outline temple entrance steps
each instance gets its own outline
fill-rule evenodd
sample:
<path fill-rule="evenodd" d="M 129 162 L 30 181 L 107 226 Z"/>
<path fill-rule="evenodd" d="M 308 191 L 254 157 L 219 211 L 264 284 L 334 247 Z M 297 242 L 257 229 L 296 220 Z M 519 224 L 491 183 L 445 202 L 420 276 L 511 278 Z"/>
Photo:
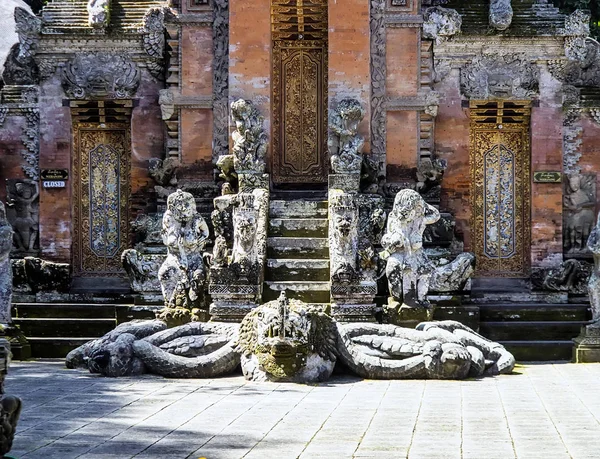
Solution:
<path fill-rule="evenodd" d="M 480 333 L 487 338 L 498 342 L 506 347 L 515 357 L 519 361 L 541 361 L 572 360 L 573 339 L 579 335 L 581 326 L 586 324 L 591 317 L 591 312 L 588 303 L 537 303 L 495 302 L 479 304 L 480 322 Z"/>
<path fill-rule="evenodd" d="M 13 323 L 18 326 L 25 336 L 30 344 L 32 357 L 49 358 L 62 358 L 71 350 L 92 339 L 99 338 L 116 327 L 120 323 L 135 319 L 154 319 L 154 308 L 137 306 L 130 304 L 69 303 L 14 303 L 12 309 Z"/>
<path fill-rule="evenodd" d="M 277 298 L 282 290 L 286 290 L 288 297 L 297 299 L 310 303 L 330 303 L 328 224 L 328 202 L 318 196 L 313 198 L 295 199 L 275 199 L 270 202 L 268 237 L 267 242 L 267 261 L 263 294 L 263 301 L 269 301 Z"/>

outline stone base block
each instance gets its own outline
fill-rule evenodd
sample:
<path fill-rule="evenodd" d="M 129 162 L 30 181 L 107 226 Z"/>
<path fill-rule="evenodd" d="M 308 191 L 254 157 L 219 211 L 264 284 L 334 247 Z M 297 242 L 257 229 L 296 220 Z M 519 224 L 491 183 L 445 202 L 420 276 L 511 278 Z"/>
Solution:
<path fill-rule="evenodd" d="M 340 322 L 376 322 L 375 315 L 377 311 L 377 307 L 375 303 L 363 304 L 345 304 L 331 303 L 331 316 Z"/>
<path fill-rule="evenodd" d="M 334 189 L 343 191 L 344 192 L 358 192 L 360 188 L 360 174 L 330 174 L 328 177 L 328 189 L 330 190 Z"/>
<path fill-rule="evenodd" d="M 14 326 L 8 326 L 3 332 L 6 338 L 10 343 L 11 350 L 14 360 L 27 360 L 31 358 L 32 354 L 30 345 L 24 334 L 22 333 L 20 329 Z"/>
<path fill-rule="evenodd" d="M 409 328 L 413 328 L 421 322 L 432 320 L 434 309 L 433 307 L 414 307 L 404 304 L 402 304 L 390 297 L 388 300 L 388 304 L 384 306 L 383 316 L 384 318 L 384 322 L 387 323 Z"/>
<path fill-rule="evenodd" d="M 580 336 L 574 339 L 573 356 L 573 361 L 576 363 L 596 363 L 600 362 L 600 325 L 589 325 L 582 328 Z"/>
<path fill-rule="evenodd" d="M 215 301 L 210 306 L 209 310 L 212 322 L 239 322 L 251 311 L 259 305 L 253 302 L 233 302 Z"/>

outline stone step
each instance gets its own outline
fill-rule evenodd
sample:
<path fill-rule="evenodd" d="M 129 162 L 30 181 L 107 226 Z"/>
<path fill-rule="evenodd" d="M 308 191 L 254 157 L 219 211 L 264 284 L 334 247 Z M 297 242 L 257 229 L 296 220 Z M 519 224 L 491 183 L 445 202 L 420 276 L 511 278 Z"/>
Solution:
<path fill-rule="evenodd" d="M 92 336 L 93 337 L 99 337 L 110 331 L 116 327 L 116 318 L 85 319 L 61 318 L 47 318 L 43 319 L 37 318 L 15 318 L 13 320 L 27 338 L 34 337 L 49 337 L 76 338 Z"/>
<path fill-rule="evenodd" d="M 75 303 L 71 304 L 57 303 L 15 303 L 12 307 L 12 314 L 13 318 L 21 318 L 25 319 L 40 318 L 40 319 L 49 318 L 110 318 L 114 319 L 116 315 L 115 310 L 116 307 L 128 307 L 128 305 L 100 304 L 83 304 Z"/>
<path fill-rule="evenodd" d="M 591 319 L 591 312 L 588 304 L 550 304 L 538 303 L 526 304 L 479 304 L 481 322 L 497 322 L 506 321 L 510 322 L 521 321 L 585 321 Z"/>
<path fill-rule="evenodd" d="M 330 303 L 330 282 L 311 282 L 289 281 L 267 281 L 264 283 L 263 296 L 263 301 L 269 301 L 277 299 L 282 291 L 286 291 L 286 297 L 297 299 L 309 303 Z"/>
<path fill-rule="evenodd" d="M 325 238 L 328 234 L 328 220 L 325 218 L 320 219 L 312 218 L 273 218 L 269 220 L 269 236 L 296 237 L 308 237 Z"/>
<path fill-rule="evenodd" d="M 72 350 L 82 345 L 91 340 L 95 339 L 97 337 L 70 338 L 50 337 L 38 337 L 36 338 L 28 338 L 31 348 L 32 356 L 40 358 L 64 358 Z"/>
<path fill-rule="evenodd" d="M 269 214 L 271 218 L 327 218 L 328 212 L 328 201 L 292 200 L 270 200 L 270 210 Z"/>
<path fill-rule="evenodd" d="M 267 240 L 267 254 L 268 258 L 278 259 L 282 258 L 286 259 L 290 258 L 299 259 L 329 259 L 329 253 L 328 238 L 305 238 L 283 237 L 269 237 Z"/>
<path fill-rule="evenodd" d="M 564 341 L 573 339 L 579 335 L 581 327 L 589 322 L 585 321 L 541 321 L 515 322 L 506 321 L 502 322 L 481 322 L 480 327 L 480 333 L 487 338 L 494 341 Z"/>
<path fill-rule="evenodd" d="M 329 260 L 325 259 L 268 259 L 267 264 L 265 277 L 267 281 L 329 281 L 330 271 L 330 267 Z"/>
<path fill-rule="evenodd" d="M 552 341 L 502 341 L 500 342 L 507 350 L 513 354 L 516 360 L 520 362 L 533 361 L 568 361 L 572 360 L 573 342 L 570 340 L 556 340 Z"/>

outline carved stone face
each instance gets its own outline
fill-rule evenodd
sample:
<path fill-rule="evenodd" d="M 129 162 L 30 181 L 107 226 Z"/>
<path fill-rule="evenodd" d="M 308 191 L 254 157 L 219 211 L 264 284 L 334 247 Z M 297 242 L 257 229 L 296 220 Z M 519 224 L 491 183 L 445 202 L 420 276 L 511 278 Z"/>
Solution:
<path fill-rule="evenodd" d="M 569 185 L 570 189 L 574 192 L 577 192 L 581 187 L 581 177 L 578 175 L 573 175 L 569 177 Z"/>
<path fill-rule="evenodd" d="M 143 364 L 140 359 L 135 356 L 132 345 L 137 338 L 133 335 L 128 333 L 124 333 L 117 338 L 114 342 L 108 343 L 97 350 L 90 355 L 88 363 L 88 367 L 92 373 L 99 373 L 106 376 L 114 377 L 135 375 L 143 373 Z"/>
<path fill-rule="evenodd" d="M 488 89 L 489 93 L 498 96 L 510 97 L 512 94 L 513 79 L 510 75 L 501 73 L 493 73 L 488 75 Z"/>
<path fill-rule="evenodd" d="M 235 213 L 234 223 L 235 231 L 239 236 L 239 242 L 243 244 L 247 248 L 253 245 L 254 239 L 256 232 L 257 228 L 257 224 L 256 217 L 252 213 L 248 212 L 240 211 Z"/>
<path fill-rule="evenodd" d="M 326 342 L 321 340 L 328 332 L 331 321 L 329 316 L 305 307 L 302 303 L 291 299 L 289 307 L 282 308 L 279 299 L 260 306 L 245 317 L 240 328 L 239 348 L 243 355 L 242 367 L 246 376 L 256 380 L 259 373 L 268 379 L 281 380 L 293 380 L 297 378 L 306 381 L 317 381 L 329 376 L 336 361 L 322 358 L 318 353 L 325 353 Z"/>
<path fill-rule="evenodd" d="M 348 237 L 354 225 L 354 215 L 350 212 L 344 211 L 340 213 L 337 213 L 334 217 L 334 222 L 335 228 L 339 235 L 343 237 Z"/>
<path fill-rule="evenodd" d="M 189 193 L 178 190 L 170 195 L 168 196 L 167 203 L 167 208 L 172 214 L 175 219 L 181 222 L 188 222 L 197 212 L 194 197 Z"/>

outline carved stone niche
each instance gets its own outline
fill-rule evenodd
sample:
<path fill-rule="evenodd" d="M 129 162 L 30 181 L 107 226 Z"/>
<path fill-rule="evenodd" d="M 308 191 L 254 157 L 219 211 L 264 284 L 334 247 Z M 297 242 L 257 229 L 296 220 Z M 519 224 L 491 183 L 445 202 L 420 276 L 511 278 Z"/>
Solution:
<path fill-rule="evenodd" d="M 539 94 L 539 70 L 535 64 L 524 59 L 517 55 L 508 54 L 506 55 L 480 55 L 475 57 L 471 63 L 461 69 L 461 92 L 465 97 L 473 99 L 486 99 L 490 98 L 509 99 L 533 99 Z"/>
<path fill-rule="evenodd" d="M 591 255 L 587 249 L 586 244 L 589 236 L 594 226 L 595 218 L 596 192 L 596 174 L 583 174 L 575 173 L 565 176 L 564 182 L 563 205 L 563 247 L 565 255 L 570 258 L 591 258 Z"/>
<path fill-rule="evenodd" d="M 7 184 L 7 218 L 11 225 L 14 232 L 12 257 L 32 256 L 37 256 L 39 253 L 39 186 L 37 181 L 22 179 L 8 179 Z"/>
<path fill-rule="evenodd" d="M 66 64 L 62 79 L 62 85 L 67 95 L 74 99 L 102 98 L 115 99 L 122 99 L 131 98 L 135 95 L 141 79 L 141 73 L 134 62 L 126 56 L 103 52 L 78 54 Z"/>

